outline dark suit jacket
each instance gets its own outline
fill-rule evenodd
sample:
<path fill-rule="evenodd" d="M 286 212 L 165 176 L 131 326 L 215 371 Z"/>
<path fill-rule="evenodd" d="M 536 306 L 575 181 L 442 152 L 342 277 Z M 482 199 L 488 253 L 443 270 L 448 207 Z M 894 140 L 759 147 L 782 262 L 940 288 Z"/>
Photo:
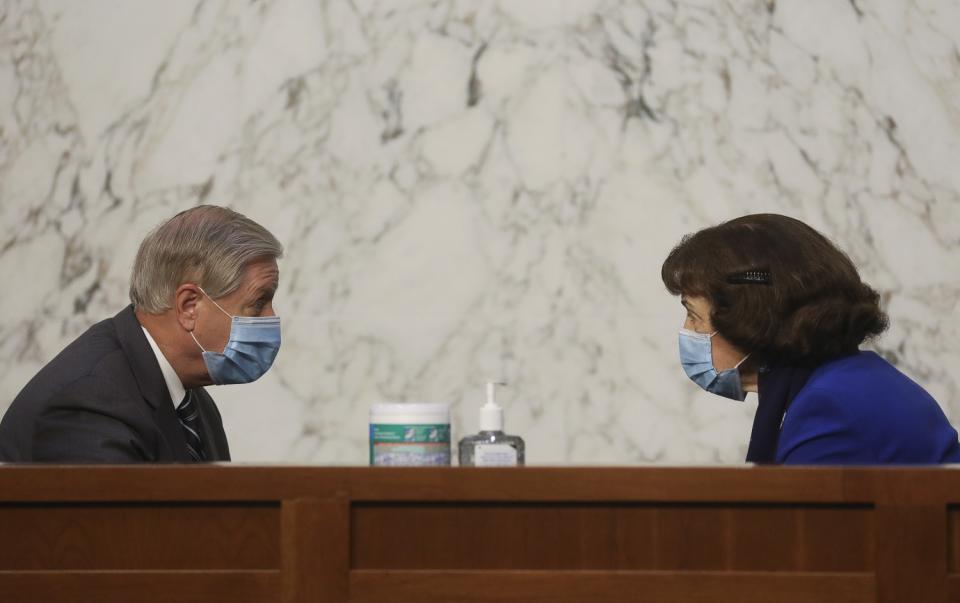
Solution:
<path fill-rule="evenodd" d="M 0 422 L 0 462 L 119 463 L 160 462 L 190 462 L 183 430 L 177 416 L 159 365 L 132 307 L 128 307 L 114 317 L 96 324 L 69 345 L 38 373 L 17 396 Z M 220 415 L 211 397 L 201 387 L 193 390 L 201 413 L 203 427 L 202 434 L 207 461 L 230 460 L 229 450 Z"/>

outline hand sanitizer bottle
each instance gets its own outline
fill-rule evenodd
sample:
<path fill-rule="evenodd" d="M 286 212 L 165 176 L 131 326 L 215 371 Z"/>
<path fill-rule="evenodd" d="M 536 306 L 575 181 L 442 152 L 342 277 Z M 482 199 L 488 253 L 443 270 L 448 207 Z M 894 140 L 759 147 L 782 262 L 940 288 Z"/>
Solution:
<path fill-rule="evenodd" d="M 495 386 L 507 384 L 489 382 L 486 387 L 487 401 L 480 411 L 480 433 L 465 437 L 459 441 L 459 465 L 464 466 L 490 467 L 517 466 L 524 466 L 525 452 L 525 444 L 522 438 L 505 434 L 503 430 L 504 418 L 503 408 L 495 402 Z"/>

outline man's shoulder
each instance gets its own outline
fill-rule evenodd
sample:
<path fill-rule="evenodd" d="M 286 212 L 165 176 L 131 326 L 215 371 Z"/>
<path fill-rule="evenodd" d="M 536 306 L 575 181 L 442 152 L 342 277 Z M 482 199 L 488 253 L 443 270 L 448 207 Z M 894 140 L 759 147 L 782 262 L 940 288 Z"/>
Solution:
<path fill-rule="evenodd" d="M 111 319 L 106 319 L 93 325 L 66 346 L 38 372 L 31 383 L 40 381 L 61 387 L 82 378 L 94 374 L 105 362 L 110 363 L 113 358 L 123 353 Z"/>
<path fill-rule="evenodd" d="M 82 416 L 97 417 L 110 417 L 128 424 L 143 422 L 142 409 L 128 403 L 131 398 L 140 398 L 137 381 L 127 357 L 113 316 L 94 324 L 72 341 L 34 375 L 13 400 L 0 421 L 0 456 L 12 460 L 32 458 L 33 439 L 39 419 L 52 413 L 78 413 Z"/>
<path fill-rule="evenodd" d="M 89 387 L 90 383 L 99 381 L 122 389 L 136 386 L 123 346 L 118 335 L 116 321 L 119 315 L 101 321 L 93 325 L 66 346 L 31 379 L 17 397 L 36 401 L 50 398 L 67 389 L 83 385 Z"/>

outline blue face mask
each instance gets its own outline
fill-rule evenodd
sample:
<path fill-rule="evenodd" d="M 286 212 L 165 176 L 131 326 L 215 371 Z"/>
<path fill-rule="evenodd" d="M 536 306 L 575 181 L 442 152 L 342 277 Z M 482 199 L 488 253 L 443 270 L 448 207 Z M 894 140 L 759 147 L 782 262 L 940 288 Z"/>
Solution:
<path fill-rule="evenodd" d="M 679 348 L 681 363 L 688 377 L 706 391 L 728 398 L 741 401 L 745 400 L 746 394 L 743 390 L 738 368 L 749 356 L 744 357 L 734 368 L 718 372 L 713 364 L 711 339 L 715 333 L 711 334 L 699 333 L 685 329 L 681 329 L 679 335 Z"/>
<path fill-rule="evenodd" d="M 281 342 L 281 325 L 279 317 L 247 317 L 230 315 L 201 289 L 214 305 L 232 320 L 229 338 L 222 353 L 206 351 L 193 334 L 190 334 L 203 352 L 202 355 L 211 378 L 216 385 L 250 383 L 261 377 L 271 366 L 279 350 Z"/>

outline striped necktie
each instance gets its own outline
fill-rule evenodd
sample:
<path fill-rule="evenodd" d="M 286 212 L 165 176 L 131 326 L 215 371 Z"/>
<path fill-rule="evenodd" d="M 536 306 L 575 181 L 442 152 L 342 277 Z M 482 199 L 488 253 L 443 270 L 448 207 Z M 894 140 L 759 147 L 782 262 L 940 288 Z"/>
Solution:
<path fill-rule="evenodd" d="M 198 404 L 194 398 L 192 392 L 188 390 L 183 400 L 179 405 L 176 410 L 180 422 L 184 429 L 186 442 L 189 454 L 193 462 L 200 462 L 205 460 L 203 442 L 200 437 L 201 427 L 201 422 Z"/>

